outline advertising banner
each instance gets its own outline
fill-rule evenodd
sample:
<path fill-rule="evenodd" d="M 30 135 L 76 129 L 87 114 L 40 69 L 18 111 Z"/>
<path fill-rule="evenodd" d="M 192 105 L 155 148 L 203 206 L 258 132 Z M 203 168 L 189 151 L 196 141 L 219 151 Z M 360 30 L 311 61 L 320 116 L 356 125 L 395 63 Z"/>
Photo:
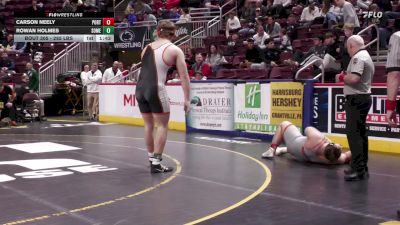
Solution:
<path fill-rule="evenodd" d="M 374 87 L 371 89 L 372 93 L 372 105 L 368 114 L 367 119 L 367 125 L 368 135 L 377 137 L 398 138 L 400 133 L 400 128 L 391 128 L 387 125 L 385 104 L 386 96 L 386 87 Z M 346 102 L 342 87 L 332 87 L 332 121 L 331 125 L 332 133 L 337 133 L 346 134 L 346 123 L 345 102 Z"/>
<path fill-rule="evenodd" d="M 272 82 L 271 85 L 271 121 L 271 126 L 275 125 L 274 131 L 277 127 L 283 121 L 289 121 L 299 128 L 303 127 L 302 126 L 303 106 L 303 99 L 304 87 L 302 83 L 292 82 Z"/>
<path fill-rule="evenodd" d="M 175 34 L 178 38 L 180 38 L 184 36 L 188 35 L 190 36 L 193 29 L 193 23 L 175 23 L 176 29 L 177 27 Z"/>
<path fill-rule="evenodd" d="M 139 50 L 143 48 L 144 42 L 145 33 L 146 33 L 148 28 L 146 27 L 140 27 L 120 28 L 116 27 L 115 30 L 113 48 L 115 50 Z"/>
<path fill-rule="evenodd" d="M 329 98 L 329 88 L 327 87 L 316 87 L 318 88 L 314 88 L 313 105 L 313 113 L 312 111 L 313 117 L 312 126 L 317 128 L 322 132 L 328 132 L 328 122 L 329 106 L 328 102 Z"/>
<path fill-rule="evenodd" d="M 110 116 L 114 117 L 127 118 L 138 119 L 142 120 L 135 94 L 136 85 L 132 84 L 106 84 L 98 86 L 100 90 L 99 97 L 99 112 L 100 116 Z M 183 106 L 184 104 L 184 98 L 181 86 L 171 85 L 172 86 L 167 85 L 166 88 L 168 95 L 170 99 L 170 123 L 178 122 L 184 124 L 185 122 L 185 114 Z"/>
<path fill-rule="evenodd" d="M 234 93 L 234 87 L 233 83 L 191 83 L 191 88 L 190 92 L 191 100 L 191 110 L 188 117 L 188 126 L 198 129 L 232 131 L 234 130 L 233 121 L 234 121 L 233 117 L 234 109 L 233 111 Z"/>
<path fill-rule="evenodd" d="M 234 105 L 234 121 L 235 129 L 240 130 L 254 131 L 263 132 L 273 133 L 275 131 L 271 129 L 270 120 L 271 104 L 270 100 L 271 100 L 270 84 L 248 83 L 243 84 L 237 84 L 234 89 L 235 100 Z"/>

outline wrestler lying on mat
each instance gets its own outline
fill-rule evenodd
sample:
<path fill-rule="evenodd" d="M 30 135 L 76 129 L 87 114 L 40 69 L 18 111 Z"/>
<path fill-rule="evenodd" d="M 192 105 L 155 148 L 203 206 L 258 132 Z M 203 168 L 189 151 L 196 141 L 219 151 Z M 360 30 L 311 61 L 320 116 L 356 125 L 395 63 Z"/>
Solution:
<path fill-rule="evenodd" d="M 330 164 L 345 164 L 350 162 L 351 156 L 351 152 L 342 152 L 342 146 L 334 143 L 326 137 L 314 127 L 307 127 L 305 130 L 305 137 L 301 134 L 298 128 L 288 121 L 283 121 L 280 125 L 274 135 L 271 146 L 262 155 L 263 158 L 272 159 L 276 155 L 280 155 L 285 153 L 289 153 L 299 160 L 317 163 Z M 277 147 L 284 141 L 287 147 Z"/>

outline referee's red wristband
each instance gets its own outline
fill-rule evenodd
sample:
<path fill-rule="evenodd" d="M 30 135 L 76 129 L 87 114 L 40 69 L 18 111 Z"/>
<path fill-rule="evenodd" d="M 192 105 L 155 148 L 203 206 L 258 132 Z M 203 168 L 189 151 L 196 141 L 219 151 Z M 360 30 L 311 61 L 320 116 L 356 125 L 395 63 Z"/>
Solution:
<path fill-rule="evenodd" d="M 338 79 L 340 82 L 344 82 L 344 74 L 340 74 L 340 77 L 339 75 Z"/>
<path fill-rule="evenodd" d="M 395 100 L 391 100 L 387 99 L 386 102 L 386 110 L 396 111 L 395 110 L 397 104 L 397 101 Z"/>

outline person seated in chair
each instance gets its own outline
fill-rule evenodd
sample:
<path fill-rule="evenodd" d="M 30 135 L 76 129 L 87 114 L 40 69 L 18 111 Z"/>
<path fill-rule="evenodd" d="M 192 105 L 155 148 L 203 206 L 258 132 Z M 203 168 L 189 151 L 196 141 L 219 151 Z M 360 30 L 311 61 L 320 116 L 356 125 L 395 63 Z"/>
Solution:
<path fill-rule="evenodd" d="M 283 121 L 276 131 L 271 144 L 267 151 L 262 154 L 263 158 L 273 159 L 274 155 L 280 155 L 284 153 L 289 153 L 296 159 L 300 161 L 311 162 L 325 164 L 345 164 L 350 162 L 351 152 L 342 152 L 342 146 L 335 144 L 314 127 L 307 127 L 305 130 L 305 137 L 301 134 L 298 128 L 288 121 Z M 285 142 L 287 146 L 286 148 L 277 148 L 283 142 Z"/>
<path fill-rule="evenodd" d="M 40 120 L 46 120 L 44 112 L 44 101 L 34 92 L 30 88 L 30 82 L 29 78 L 27 74 L 24 74 L 21 78 L 21 84 L 16 85 L 15 89 L 16 97 L 13 103 L 17 106 L 23 106 L 24 102 L 28 96 L 26 94 L 30 94 L 36 99 L 32 100 L 37 108 L 40 108 L 40 115 Z M 36 95 L 36 97 L 34 96 L 32 95 Z"/>
<path fill-rule="evenodd" d="M 5 118 L 10 118 L 11 122 L 10 121 L 10 125 L 15 126 L 17 125 L 15 119 L 15 108 L 13 103 L 12 103 L 15 97 L 15 93 L 13 92 L 12 88 L 7 85 L 4 85 L 3 81 L 0 81 L 0 107 L 1 113 L 0 120 L 4 119 Z"/>

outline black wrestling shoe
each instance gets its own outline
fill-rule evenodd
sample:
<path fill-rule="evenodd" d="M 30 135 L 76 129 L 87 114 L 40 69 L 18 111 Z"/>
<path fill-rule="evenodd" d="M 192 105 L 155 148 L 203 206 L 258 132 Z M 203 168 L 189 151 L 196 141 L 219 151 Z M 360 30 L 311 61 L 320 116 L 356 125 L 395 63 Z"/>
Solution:
<path fill-rule="evenodd" d="M 400 218 L 400 209 L 398 210 L 397 211 L 397 216 L 399 220 Z"/>
<path fill-rule="evenodd" d="M 164 173 L 171 172 L 175 169 L 172 167 L 168 167 L 161 164 L 155 165 L 151 164 L 151 173 Z"/>

